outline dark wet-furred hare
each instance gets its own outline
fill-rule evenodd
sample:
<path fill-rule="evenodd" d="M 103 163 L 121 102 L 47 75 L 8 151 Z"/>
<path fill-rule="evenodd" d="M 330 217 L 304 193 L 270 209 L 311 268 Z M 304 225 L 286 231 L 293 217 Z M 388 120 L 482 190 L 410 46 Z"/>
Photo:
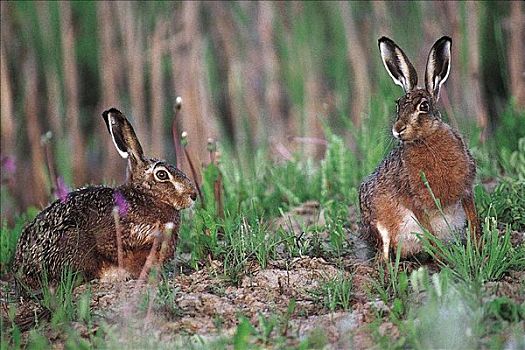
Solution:
<path fill-rule="evenodd" d="M 397 118 L 392 128 L 392 133 L 400 142 L 360 186 L 359 194 L 363 233 L 381 249 L 385 259 L 389 259 L 389 251 L 402 243 L 401 256 L 406 257 L 422 252 L 422 244 L 416 233 L 422 233 L 421 225 L 438 239 L 449 240 L 453 231 L 462 230 L 469 222 L 472 236 L 477 240 L 480 230 L 473 197 L 473 183 L 476 172 L 474 160 L 459 133 L 443 121 L 436 106 L 442 85 L 448 77 L 450 69 L 451 38 L 445 36 L 436 41 L 429 53 L 425 75 L 425 88 L 417 87 L 418 78 L 415 69 L 405 54 L 391 39 L 383 37 L 378 40 L 381 57 L 387 71 L 396 84 L 403 87 L 406 94 L 397 101 Z M 442 206 L 443 214 L 438 210 L 435 201 L 422 178 L 424 174 L 433 193 Z"/>
<path fill-rule="evenodd" d="M 172 234 L 164 245 L 165 252 L 158 258 L 164 260 L 173 255 L 180 222 L 180 210 L 190 207 L 196 199 L 196 189 L 187 176 L 174 166 L 162 160 L 146 158 L 132 126 L 124 115 L 113 107 L 103 113 L 103 118 L 119 154 L 128 161 L 128 178 L 125 184 L 114 188 L 102 186 L 90 186 L 78 189 L 70 193 L 64 198 L 58 199 L 40 213 L 23 231 L 17 246 L 14 263 L 14 269 L 17 281 L 26 288 L 33 290 L 39 289 L 43 272 L 47 274 L 47 282 L 54 283 L 59 280 L 67 267 L 76 272 L 80 272 L 85 280 L 100 278 L 109 273 L 135 278 L 138 277 L 155 240 L 167 224 L 171 226 Z M 118 219 L 122 251 L 121 266 L 124 271 L 118 269 L 118 256 L 116 226 L 116 217 Z M 114 210 L 118 210 L 118 216 L 114 215 Z"/>

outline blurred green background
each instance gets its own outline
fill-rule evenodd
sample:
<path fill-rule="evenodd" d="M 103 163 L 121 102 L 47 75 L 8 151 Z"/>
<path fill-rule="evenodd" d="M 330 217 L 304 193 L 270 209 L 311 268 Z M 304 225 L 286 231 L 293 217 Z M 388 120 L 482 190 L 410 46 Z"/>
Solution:
<path fill-rule="evenodd" d="M 421 79 L 430 47 L 442 34 L 453 37 L 451 74 L 442 91 L 440 106 L 446 119 L 465 135 L 482 169 L 481 176 L 489 177 L 499 172 L 495 154 L 505 149 L 516 150 L 518 137 L 525 135 L 524 26 L 523 2 L 366 2 L 34 2 L 1 2 L 1 112 L 2 218 L 8 218 L 32 205 L 43 206 L 53 198 L 53 192 L 63 184 L 73 188 L 88 183 L 118 183 L 125 179 L 125 163 L 116 152 L 100 115 L 110 107 L 118 107 L 131 119 L 147 155 L 167 158 L 188 172 L 187 159 L 181 155 L 179 135 L 184 129 L 189 135 L 188 151 L 196 164 L 209 163 L 208 138 L 217 140 L 224 155 L 238 159 L 248 166 L 256 166 L 254 154 L 263 152 L 265 158 L 280 162 L 296 157 L 320 159 L 324 156 L 328 135 L 333 133 L 342 137 L 346 148 L 359 162 L 354 163 L 356 180 L 371 171 L 393 144 L 389 130 L 395 113 L 394 101 L 403 93 L 392 81 L 382 66 L 376 40 L 383 35 L 391 37 L 403 48 L 416 67 Z M 182 96 L 183 106 L 180 113 L 175 112 L 175 99 Z"/>

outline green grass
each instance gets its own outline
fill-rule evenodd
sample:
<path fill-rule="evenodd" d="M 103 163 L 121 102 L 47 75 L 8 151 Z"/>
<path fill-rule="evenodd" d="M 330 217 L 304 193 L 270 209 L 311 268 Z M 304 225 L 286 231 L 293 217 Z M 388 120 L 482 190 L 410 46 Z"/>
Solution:
<path fill-rule="evenodd" d="M 374 338 L 381 348 L 412 348 L 417 349 L 440 348 L 452 349 L 461 348 L 478 348 L 482 347 L 503 348 L 509 340 L 501 335 L 504 330 L 520 345 L 523 341 L 524 334 L 522 327 L 524 312 L 524 304 L 520 305 L 506 297 L 491 297 L 489 293 L 480 287 L 456 278 L 450 269 L 443 270 L 439 273 L 431 275 L 424 266 L 411 273 L 407 291 L 411 301 L 403 305 L 406 309 L 405 313 L 401 314 L 396 310 L 395 301 L 386 316 L 399 330 L 399 336 L 395 337 L 379 332 L 379 323 L 372 323 L 371 330 Z M 492 301 L 486 303 L 487 298 Z"/>
<path fill-rule="evenodd" d="M 90 336 L 87 340 L 77 333 L 72 323 L 85 325 L 89 331 L 93 330 L 93 316 L 91 310 L 91 295 L 88 290 L 77 298 L 72 297 L 74 289 L 78 284 L 78 275 L 69 269 L 63 272 L 61 280 L 55 285 L 49 284 L 45 273 L 42 277 L 42 294 L 38 296 L 32 296 L 36 309 L 32 326 L 26 344 L 22 343 L 21 332 L 14 320 L 16 309 L 10 307 L 8 320 L 2 319 L 2 336 L 0 342 L 0 349 L 18 349 L 26 347 L 30 349 L 45 349 L 51 346 L 50 340 L 44 336 L 45 325 L 49 322 L 49 328 L 47 332 L 63 333 L 67 334 L 66 348 L 85 348 L 102 340 L 102 331 L 96 336 Z M 41 306 L 36 307 L 37 303 Z"/>
<path fill-rule="evenodd" d="M 13 225 L 8 225 L 7 221 L 2 221 L 0 229 L 0 275 L 3 275 L 9 271 L 10 271 L 10 265 L 14 256 L 18 240 L 25 225 L 30 221 L 34 219 L 38 213 L 37 209 L 31 208 L 26 213 L 17 217 Z"/>
<path fill-rule="evenodd" d="M 480 187 L 476 188 L 476 196 L 478 200 L 481 216 L 492 216 L 496 218 L 499 223 L 508 225 L 511 229 L 524 231 L 525 227 L 525 179 L 513 180 L 509 178 L 504 178 L 496 186 L 493 191 L 489 193 Z"/>
<path fill-rule="evenodd" d="M 289 324 L 291 316 L 294 313 L 296 304 L 293 298 L 289 304 L 287 310 L 283 313 L 266 316 L 259 314 L 257 319 L 257 323 L 253 324 L 245 317 L 240 318 L 233 337 L 229 338 L 223 338 L 206 344 L 204 348 L 219 349 L 236 349 L 265 349 L 270 348 L 285 349 L 313 349 L 322 348 L 326 343 L 326 338 L 316 330 L 312 331 L 305 339 L 291 343 L 287 337 L 289 330 Z"/>
<path fill-rule="evenodd" d="M 340 272 L 337 276 L 328 279 L 322 282 L 319 287 L 311 292 L 313 296 L 321 302 L 325 308 L 331 311 L 341 310 L 345 311 L 349 310 L 351 306 L 352 288 L 352 277 Z"/>
<path fill-rule="evenodd" d="M 408 275 L 401 261 L 401 245 L 398 245 L 395 257 L 394 262 L 389 261 L 387 262 L 382 261 L 377 264 L 378 274 L 378 279 L 372 281 L 372 292 L 370 298 L 372 298 L 374 294 L 382 301 L 384 305 L 391 305 L 389 318 L 395 321 L 400 320 L 405 314 L 409 306 L 410 288 Z"/>
<path fill-rule="evenodd" d="M 235 284 L 239 284 L 245 272 L 248 262 L 252 261 L 256 261 L 262 268 L 266 267 L 269 260 L 275 257 L 275 248 L 278 243 L 277 236 L 272 234 L 258 216 L 254 215 L 250 215 L 246 216 L 242 214 L 239 218 L 225 225 L 224 230 L 224 244 L 223 255 L 224 270 L 230 281 Z"/>
<path fill-rule="evenodd" d="M 483 227 L 483 234 L 481 237 L 481 248 L 478 248 L 469 235 L 466 239 L 466 244 L 459 239 L 447 244 L 437 239 L 433 236 L 425 232 L 422 238 L 425 250 L 444 268 L 449 270 L 457 277 L 467 282 L 481 284 L 488 281 L 499 280 L 509 269 L 525 269 L 525 246 L 513 247 L 510 241 L 510 231 L 508 227 L 501 234 L 495 219 L 490 217 L 486 217 Z"/>

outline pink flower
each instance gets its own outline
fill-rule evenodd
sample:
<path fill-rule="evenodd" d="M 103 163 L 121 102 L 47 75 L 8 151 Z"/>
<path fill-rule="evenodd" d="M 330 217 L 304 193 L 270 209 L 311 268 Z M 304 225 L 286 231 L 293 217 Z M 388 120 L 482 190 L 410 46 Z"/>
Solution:
<path fill-rule="evenodd" d="M 56 183 L 55 196 L 63 202 L 65 202 L 67 199 L 68 194 L 70 190 L 69 189 L 63 178 L 64 177 L 58 176 L 56 180 Z"/>
<path fill-rule="evenodd" d="M 118 210 L 119 215 L 122 217 L 126 215 L 128 211 L 129 207 L 129 205 L 122 193 L 119 191 L 115 191 L 113 197 L 115 205 L 115 206 Z"/>
<path fill-rule="evenodd" d="M 9 175 L 13 175 L 16 171 L 17 166 L 16 165 L 16 161 L 14 156 L 6 156 L 2 157 L 1 167 L 4 172 Z"/>

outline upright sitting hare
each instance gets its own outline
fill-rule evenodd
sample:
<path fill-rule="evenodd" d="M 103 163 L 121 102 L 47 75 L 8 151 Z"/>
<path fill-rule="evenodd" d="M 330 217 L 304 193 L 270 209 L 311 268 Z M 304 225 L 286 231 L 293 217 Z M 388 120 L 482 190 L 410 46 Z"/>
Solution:
<path fill-rule="evenodd" d="M 382 37 L 378 42 L 381 56 L 385 67 L 396 84 L 403 87 L 406 94 L 397 101 L 397 118 L 391 131 L 400 142 L 369 177 L 360 186 L 360 205 L 364 234 L 375 242 L 382 250 L 384 258 L 388 259 L 390 249 L 402 244 L 401 257 L 413 255 L 421 251 L 422 245 L 415 233 L 421 233 L 421 226 L 429 230 L 434 236 L 445 240 L 451 238 L 452 231 L 463 229 L 468 221 L 471 226 L 471 235 L 479 235 L 479 226 L 473 198 L 472 188 L 476 170 L 474 161 L 459 133 L 441 120 L 440 114 L 436 107 L 441 86 L 447 79 L 450 69 L 451 38 L 444 36 L 433 45 L 428 57 L 425 76 L 425 88 L 417 87 L 418 78 L 415 69 L 403 51 L 390 38 Z M 445 216 L 438 211 L 434 200 L 422 179 L 423 172 L 436 198 L 440 201 Z"/>
<path fill-rule="evenodd" d="M 164 161 L 144 157 L 142 148 L 131 125 L 124 115 L 115 108 L 103 112 L 103 117 L 119 154 L 128 160 L 128 182 L 118 187 L 90 186 L 69 193 L 66 198 L 57 200 L 39 214 L 23 231 L 18 244 L 14 262 L 14 270 L 20 283 L 31 289 L 38 289 L 44 270 L 47 274 L 48 281 L 52 283 L 58 281 L 66 266 L 81 273 L 85 280 L 102 277 L 106 273 L 114 271 L 137 278 L 151 249 L 156 235 L 169 223 L 174 223 L 173 232 L 163 257 L 173 256 L 180 220 L 180 210 L 191 206 L 196 198 L 196 191 L 192 183 L 180 170 Z M 117 270 L 117 238 L 113 209 L 118 207 L 123 253 L 122 266 L 125 271 Z"/>

